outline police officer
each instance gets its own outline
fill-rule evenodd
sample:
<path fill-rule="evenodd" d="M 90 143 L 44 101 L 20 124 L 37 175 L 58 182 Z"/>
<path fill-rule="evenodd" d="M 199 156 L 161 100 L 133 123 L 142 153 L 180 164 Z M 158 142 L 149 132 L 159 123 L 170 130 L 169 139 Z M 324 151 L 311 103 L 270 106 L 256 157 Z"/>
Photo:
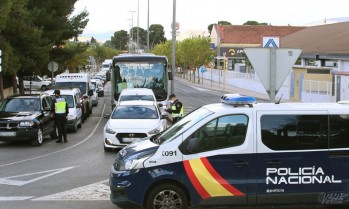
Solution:
<path fill-rule="evenodd" d="M 57 139 L 56 143 L 62 143 L 62 135 L 64 139 L 64 143 L 68 142 L 67 141 L 67 133 L 66 128 L 67 116 L 69 112 L 68 106 L 66 100 L 60 96 L 60 90 L 55 90 L 54 93 L 56 97 L 56 99 L 54 99 L 51 108 L 51 112 L 53 119 L 54 117 L 56 127 L 58 130 L 58 141 Z"/>
<path fill-rule="evenodd" d="M 182 103 L 177 99 L 175 94 L 171 94 L 169 97 L 170 107 L 169 109 L 166 109 L 166 111 L 172 114 L 172 124 L 174 124 L 182 118 L 184 114 L 184 108 Z"/>

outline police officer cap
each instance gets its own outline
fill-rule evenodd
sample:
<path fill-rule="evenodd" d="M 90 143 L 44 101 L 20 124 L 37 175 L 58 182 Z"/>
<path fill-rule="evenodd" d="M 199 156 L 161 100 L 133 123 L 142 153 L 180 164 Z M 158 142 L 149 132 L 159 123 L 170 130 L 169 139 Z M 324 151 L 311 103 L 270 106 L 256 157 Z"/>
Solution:
<path fill-rule="evenodd" d="M 169 97 L 169 99 L 176 97 L 176 95 L 174 94 L 170 94 Z"/>
<path fill-rule="evenodd" d="M 54 94 L 60 95 L 60 90 L 56 90 L 58 89 L 54 90 Z"/>

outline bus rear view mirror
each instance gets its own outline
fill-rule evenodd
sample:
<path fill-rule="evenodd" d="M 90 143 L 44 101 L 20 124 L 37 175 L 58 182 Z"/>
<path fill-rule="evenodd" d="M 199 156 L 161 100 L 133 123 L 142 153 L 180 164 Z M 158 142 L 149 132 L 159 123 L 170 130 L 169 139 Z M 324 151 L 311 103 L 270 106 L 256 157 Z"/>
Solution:
<path fill-rule="evenodd" d="M 169 80 L 173 80 L 173 76 L 172 72 L 168 72 L 168 78 Z"/>

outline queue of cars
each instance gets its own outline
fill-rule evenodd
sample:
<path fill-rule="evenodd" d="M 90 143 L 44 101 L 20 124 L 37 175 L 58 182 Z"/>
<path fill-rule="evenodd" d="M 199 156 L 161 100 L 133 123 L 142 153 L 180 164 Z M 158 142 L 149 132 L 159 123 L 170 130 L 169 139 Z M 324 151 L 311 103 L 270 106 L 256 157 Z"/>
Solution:
<path fill-rule="evenodd" d="M 55 81 L 55 85 L 47 84 L 44 88 L 38 84 L 38 89 L 46 91 L 33 95 L 14 95 L 6 98 L 0 105 L 0 141 L 30 141 L 34 145 L 38 146 L 42 145 L 44 137 L 49 135 L 52 139 L 56 139 L 58 137 L 57 130 L 54 124 L 54 120 L 51 116 L 51 109 L 52 101 L 56 98 L 54 94 L 54 89 L 59 89 L 62 97 L 66 100 L 69 109 L 69 113 L 67 117 L 67 124 L 66 128 L 71 131 L 75 132 L 82 127 L 82 123 L 92 114 L 93 107 L 98 105 L 98 91 L 101 90 L 99 83 L 92 84 L 89 74 L 81 73 L 74 73 L 70 74 L 61 74 L 56 76 Z M 24 78 L 27 79 L 33 80 L 33 78 Z"/>

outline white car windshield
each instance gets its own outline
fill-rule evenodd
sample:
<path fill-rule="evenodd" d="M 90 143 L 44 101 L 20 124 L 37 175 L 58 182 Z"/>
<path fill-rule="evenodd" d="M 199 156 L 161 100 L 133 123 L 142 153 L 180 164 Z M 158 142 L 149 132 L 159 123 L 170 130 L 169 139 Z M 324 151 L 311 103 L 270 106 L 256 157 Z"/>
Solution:
<path fill-rule="evenodd" d="M 112 119 L 158 119 L 159 117 L 157 110 L 155 106 L 142 106 L 138 105 L 132 106 L 120 105 L 116 107 L 116 108 L 113 112 L 111 118 Z"/>

